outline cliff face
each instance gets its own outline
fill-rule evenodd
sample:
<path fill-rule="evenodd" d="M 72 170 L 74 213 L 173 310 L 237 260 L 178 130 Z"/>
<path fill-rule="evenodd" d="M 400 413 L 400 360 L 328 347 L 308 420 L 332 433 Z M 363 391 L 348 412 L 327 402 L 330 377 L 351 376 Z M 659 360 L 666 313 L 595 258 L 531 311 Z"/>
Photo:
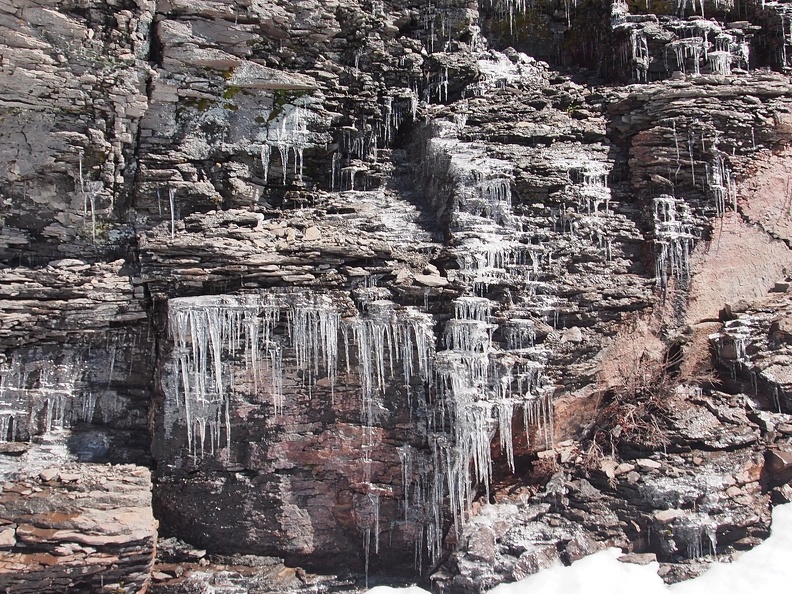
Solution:
<path fill-rule="evenodd" d="M 694 4 L 576 3 L 490 1 L 290 2 L 14 2 L 0 3 L 0 155 L 3 163 L 0 292 L 0 440 L 7 453 L 31 461 L 57 447 L 51 462 L 90 473 L 96 462 L 133 463 L 153 469 L 152 507 L 162 532 L 218 555 L 271 555 L 318 570 L 430 576 L 439 591 L 476 591 L 535 572 L 558 557 L 567 562 L 606 545 L 658 556 L 669 582 L 697 572 L 709 553 L 723 555 L 753 546 L 768 532 L 770 504 L 788 500 L 792 456 L 786 318 L 790 250 L 787 182 L 792 98 L 787 70 L 792 53 L 786 4 Z M 28 486 L 8 499 L 0 543 L 9 558 L 0 580 L 11 586 L 26 555 L 39 555 L 56 537 L 32 537 L 18 504 Z M 51 589 L 96 587 L 53 562 Z M 148 569 L 130 564 L 126 589 L 136 590 Z M 110 491 L 122 498 L 147 486 L 114 481 Z M 114 528 L 96 523 L 73 529 L 96 535 Z M 144 556 L 151 542 L 134 537 Z"/>

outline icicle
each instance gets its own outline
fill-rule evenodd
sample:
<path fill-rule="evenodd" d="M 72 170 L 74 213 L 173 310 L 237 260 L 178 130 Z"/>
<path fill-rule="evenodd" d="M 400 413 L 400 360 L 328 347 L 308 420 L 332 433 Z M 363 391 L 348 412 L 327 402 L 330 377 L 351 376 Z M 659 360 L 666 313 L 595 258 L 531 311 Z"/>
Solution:
<path fill-rule="evenodd" d="M 497 406 L 500 443 L 501 452 L 505 452 L 509 468 L 513 473 L 515 469 L 514 458 L 514 452 L 512 430 L 513 402 L 507 400 L 499 402 Z"/>
<path fill-rule="evenodd" d="M 365 589 L 368 590 L 369 586 L 369 567 L 370 555 L 371 533 L 371 529 L 372 528 L 368 527 L 363 530 L 363 537 L 364 563 L 365 585 Z"/>
<path fill-rule="evenodd" d="M 409 493 L 411 470 L 411 448 L 407 445 L 397 447 L 397 452 L 400 460 L 401 470 L 401 477 L 403 496 L 403 517 L 407 519 L 410 507 L 409 504 Z"/>
<path fill-rule="evenodd" d="M 92 417 L 95 397 L 79 392 L 78 384 L 84 372 L 82 357 L 80 353 L 64 356 L 59 364 L 52 360 L 40 361 L 25 361 L 13 358 L 0 368 L 0 442 L 24 438 L 29 439 L 38 428 L 48 433 L 60 428 L 68 427 L 72 420 L 87 420 Z"/>
<path fill-rule="evenodd" d="M 175 236 L 175 188 L 169 188 L 169 196 L 170 216 L 171 226 L 170 224 L 171 236 L 172 240 Z"/>
<path fill-rule="evenodd" d="M 736 182 L 727 164 L 723 155 L 717 150 L 717 139 L 716 137 L 711 150 L 714 155 L 711 163 L 706 166 L 707 178 L 707 186 L 714 199 L 717 214 L 721 215 L 725 213 L 726 207 L 729 203 L 736 212 L 737 208 L 737 203 Z"/>
<path fill-rule="evenodd" d="M 715 51 L 708 54 L 708 59 L 712 72 L 716 74 L 727 76 L 731 74 L 731 64 L 732 56 L 730 52 L 726 51 Z"/>
<path fill-rule="evenodd" d="M 643 29 L 632 29 L 630 32 L 630 48 L 634 73 L 634 79 L 638 82 L 648 82 L 648 73 L 651 60 L 649 50 L 647 37 Z"/>
<path fill-rule="evenodd" d="M 369 492 L 368 496 L 371 504 L 373 519 L 373 527 L 375 539 L 375 554 L 379 555 L 379 545 L 380 523 L 380 498 L 378 492 Z"/>
<path fill-rule="evenodd" d="M 83 223 L 84 225 L 87 218 L 87 197 L 85 189 L 84 177 L 83 172 L 83 153 L 84 152 L 80 151 L 79 156 L 79 175 L 80 193 L 83 200 Z"/>
<path fill-rule="evenodd" d="M 338 322 L 339 316 L 326 296 L 317 296 L 312 300 L 287 300 L 276 295 L 259 295 L 186 298 L 171 299 L 169 306 L 170 335 L 174 341 L 175 386 L 164 386 L 172 405 L 181 410 L 186 423 L 188 446 L 194 456 L 204 451 L 207 444 L 211 454 L 220 446 L 221 429 L 225 429 L 226 447 L 230 447 L 230 395 L 235 369 L 231 362 L 240 354 L 244 354 L 244 366 L 256 387 L 264 374 L 271 377 L 270 388 L 275 414 L 280 414 L 282 407 L 282 337 L 275 337 L 274 330 L 280 319 L 280 311 L 287 310 L 289 330 L 300 365 L 314 375 L 323 367 L 332 387 L 336 367 Z"/>
<path fill-rule="evenodd" d="M 490 299 L 475 297 L 461 297 L 454 300 L 455 310 L 455 316 L 457 319 L 487 322 L 491 314 L 493 303 Z"/>
<path fill-rule="evenodd" d="M 260 156 L 261 164 L 263 172 L 263 179 L 264 185 L 267 185 L 269 172 L 271 147 L 268 143 L 262 143 L 260 151 Z"/>
<path fill-rule="evenodd" d="M 337 363 L 340 314 L 333 310 L 331 300 L 326 296 L 320 295 L 307 302 L 298 302 L 293 309 L 289 309 L 289 326 L 294 346 L 297 367 L 308 373 L 308 387 L 316 381 L 322 368 L 329 379 L 332 393 L 334 388 Z"/>
<path fill-rule="evenodd" d="M 91 215 L 91 223 L 92 239 L 92 243 L 96 243 L 96 192 L 92 190 L 93 191 L 89 191 L 89 196 Z"/>
<path fill-rule="evenodd" d="M 266 136 L 262 143 L 261 152 L 262 166 L 264 170 L 265 184 L 268 179 L 268 175 L 271 147 L 275 146 L 279 152 L 282 170 L 282 183 L 286 186 L 287 180 L 290 154 L 294 154 L 294 174 L 298 181 L 302 181 L 304 161 L 304 149 L 311 146 L 307 125 L 308 115 L 304 109 L 287 103 L 280 115 L 268 124 Z"/>
<path fill-rule="evenodd" d="M 256 387 L 264 374 L 272 377 L 271 389 L 276 416 L 280 413 L 282 402 L 281 362 L 283 337 L 276 337 L 273 333 L 282 312 L 286 312 L 288 337 L 293 347 L 297 367 L 305 372 L 304 380 L 310 389 L 319 377 L 328 377 L 332 396 L 338 364 L 339 333 L 344 341 L 348 368 L 350 338 L 356 343 L 358 367 L 361 379 L 361 419 L 366 429 L 367 449 L 371 444 L 374 417 L 373 399 L 385 390 L 397 363 L 401 363 L 405 383 L 408 387 L 412 376 L 425 381 L 430 377 L 434 343 L 431 317 L 409 307 L 396 311 L 391 302 L 371 302 L 367 316 L 348 320 L 342 326 L 339 313 L 327 294 L 271 294 L 171 299 L 169 311 L 170 329 L 175 345 L 174 358 L 176 385 L 165 388 L 172 406 L 180 410 L 187 426 L 188 445 L 195 456 L 206 446 L 211 454 L 218 447 L 222 428 L 230 444 L 229 402 L 236 368 L 233 362 L 243 353 L 245 370 Z"/>
<path fill-rule="evenodd" d="M 335 191 L 340 189 L 340 163 L 341 157 L 338 152 L 334 152 L 331 159 L 331 191 Z"/>

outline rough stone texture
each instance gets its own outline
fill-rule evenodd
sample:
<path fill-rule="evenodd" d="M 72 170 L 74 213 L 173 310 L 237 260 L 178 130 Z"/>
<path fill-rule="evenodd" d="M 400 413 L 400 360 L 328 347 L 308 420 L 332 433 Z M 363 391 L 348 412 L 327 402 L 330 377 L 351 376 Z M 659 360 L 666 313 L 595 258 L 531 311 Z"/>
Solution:
<path fill-rule="evenodd" d="M 672 2 L 571 3 L 449 0 L 194 2 L 184 0 L 81 2 L 0 2 L 0 176 L 3 182 L 0 236 L 0 451 L 36 457 L 57 436 L 73 469 L 42 467 L 40 480 L 80 491 L 82 462 L 154 463 L 154 509 L 164 531 L 216 555 L 276 556 L 309 568 L 340 568 L 382 575 L 428 573 L 439 590 L 476 592 L 611 545 L 659 559 L 669 582 L 696 572 L 706 556 L 754 546 L 767 533 L 770 504 L 787 500 L 790 421 L 789 207 L 791 46 L 777 33 L 787 20 L 785 4 L 740 6 L 738 21 L 725 2 L 704 2 L 707 20 Z M 164 561 L 154 591 L 270 581 L 288 589 L 311 581 L 258 558 L 262 566 L 218 557 L 181 575 Z M 3 514 L 0 547 L 59 545 L 20 529 Z M 132 571 L 142 586 L 147 565 L 137 557 Z M 89 570 L 111 584 L 115 570 Z M 68 515 L 72 502 L 52 496 Z"/>
<path fill-rule="evenodd" d="M 751 301 L 767 294 L 792 266 L 792 254 L 785 243 L 755 227 L 735 213 L 730 212 L 717 222 L 710 240 L 698 246 L 691 259 L 693 277 L 690 287 L 690 305 L 687 309 L 687 320 L 692 324 L 716 320 L 725 304 L 733 304 L 743 300 Z"/>
<path fill-rule="evenodd" d="M 146 91 L 151 24 L 154 14 L 155 2 L 89 2 L 78 5 L 56 2 L 41 5 L 30 1 L 3 4 L 0 31 L 3 47 L 3 62 L 0 76 L 3 120 L 2 143 L 4 222 L 2 249 L 4 259 L 21 258 L 24 263 L 37 266 L 56 258 L 109 251 L 123 254 L 133 231 L 121 214 L 127 208 L 136 165 L 135 153 L 138 124 L 148 105 Z"/>
<path fill-rule="evenodd" d="M 744 216 L 751 222 L 760 225 L 762 229 L 772 236 L 779 239 L 787 240 L 791 237 L 789 204 L 787 199 L 788 193 L 786 185 L 788 161 L 787 151 L 783 150 L 777 154 L 772 154 L 757 160 L 755 165 L 756 169 L 747 180 L 746 184 L 740 189 Z"/>
<path fill-rule="evenodd" d="M 24 455 L 21 461 L 2 461 L 3 490 L 0 494 L 0 516 L 3 522 L 0 550 L 0 587 L 11 592 L 142 592 L 148 586 L 154 558 L 157 529 L 151 506 L 151 477 L 148 469 L 131 465 L 111 466 L 88 464 L 62 463 L 56 467 L 46 467 L 47 463 L 63 461 Z"/>

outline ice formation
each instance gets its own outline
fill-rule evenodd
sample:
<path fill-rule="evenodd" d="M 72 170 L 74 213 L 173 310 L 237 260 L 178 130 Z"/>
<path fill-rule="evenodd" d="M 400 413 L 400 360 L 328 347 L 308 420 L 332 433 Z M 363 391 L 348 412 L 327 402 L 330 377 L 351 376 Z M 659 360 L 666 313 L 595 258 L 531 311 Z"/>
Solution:
<path fill-rule="evenodd" d="M 0 366 L 0 442 L 26 440 L 33 435 L 67 427 L 74 421 L 92 419 L 95 398 L 82 389 L 84 366 L 81 357 L 75 353 L 67 353 L 57 357 L 35 353 L 28 356 L 12 357 Z"/>
<path fill-rule="evenodd" d="M 289 162 L 293 163 L 294 173 L 298 181 L 302 180 L 303 172 L 304 150 L 311 146 L 310 135 L 307 125 L 310 118 L 308 111 L 300 106 L 289 103 L 283 106 L 281 112 L 272 121 L 268 122 L 266 129 L 261 132 L 261 137 L 260 157 L 264 182 L 268 182 L 272 148 L 277 149 L 280 159 L 282 171 L 282 183 L 286 185 L 289 168 Z"/>
<path fill-rule="evenodd" d="M 452 315 L 437 332 L 437 318 L 425 308 L 400 306 L 388 300 L 373 276 L 365 278 L 351 293 L 317 293 L 308 289 L 270 290 L 247 294 L 173 299 L 169 302 L 169 324 L 174 347 L 169 364 L 177 381 L 162 386 L 166 399 L 166 434 L 187 433 L 187 448 L 196 458 L 230 447 L 234 401 L 269 391 L 273 405 L 272 423 L 285 407 L 283 386 L 295 381 L 311 391 L 321 382 L 332 393 L 338 373 L 359 382 L 362 439 L 361 471 L 356 512 L 366 555 L 375 554 L 379 546 L 379 511 L 382 498 L 398 499 L 403 519 L 413 530 L 416 567 L 439 560 L 449 519 L 457 534 L 470 515 L 474 496 L 489 489 L 494 467 L 492 442 L 499 444 L 503 465 L 515 469 L 514 432 L 522 425 L 528 441 L 552 449 L 552 402 L 544 374 L 548 352 L 536 343 L 536 315 L 553 319 L 554 306 L 549 297 L 533 291 L 551 258 L 522 226 L 523 220 L 511 210 L 512 174 L 511 164 L 488 155 L 482 145 L 460 141 L 456 134 L 464 127 L 464 118 L 437 124 L 435 136 L 428 141 L 426 164 L 438 171 L 450 206 L 452 249 L 459 262 L 458 277 L 467 288 L 453 303 Z M 569 173 L 564 195 L 581 233 L 597 228 L 595 222 L 610 216 L 609 169 L 597 155 L 582 152 L 576 160 L 559 154 L 554 163 Z M 370 453 L 378 438 L 376 429 L 391 393 L 402 393 L 411 417 L 426 422 L 412 439 L 393 445 L 393 458 L 401 476 L 401 488 L 382 482 Z M 369 127 L 365 122 L 343 131 L 338 153 L 332 164 L 332 183 L 352 187 L 358 159 L 343 167 L 344 156 L 367 158 L 370 148 L 393 137 L 402 117 L 393 102 L 386 102 L 384 128 Z M 494 286 L 521 288 L 520 314 L 501 319 L 503 304 L 486 296 Z M 358 192 L 359 199 L 379 206 L 385 199 L 381 192 Z M 392 216 L 386 204 L 380 211 L 382 217 Z M 391 213 L 403 222 L 406 213 Z"/>
<path fill-rule="evenodd" d="M 712 151 L 714 155 L 711 162 L 707 166 L 706 170 L 707 184 L 708 189 L 714 200 L 717 214 L 722 215 L 726 210 L 727 204 L 737 211 L 737 196 L 735 179 L 726 162 L 724 155 L 720 153 L 717 149 L 713 147 Z"/>
<path fill-rule="evenodd" d="M 730 28 L 732 25 L 702 18 L 690 19 L 675 17 L 666 17 L 659 28 L 656 21 L 643 19 L 639 14 L 631 17 L 628 4 L 622 0 L 611 3 L 611 26 L 622 37 L 621 61 L 623 66 L 630 68 L 633 82 L 650 82 L 650 68 L 654 62 L 658 62 L 658 66 L 652 69 L 655 77 L 674 70 L 697 76 L 704 70 L 717 75 L 730 75 L 733 67 L 750 68 L 750 37 L 741 27 Z M 700 9 L 703 17 L 703 0 L 678 0 L 678 12 L 682 12 L 690 6 L 694 11 Z M 650 47 L 663 46 L 662 55 L 651 56 Z M 729 6 L 734 3 L 730 0 L 716 0 L 715 5 Z"/>
<path fill-rule="evenodd" d="M 674 53 L 677 68 L 683 73 L 687 73 L 691 64 L 693 69 L 692 74 L 696 75 L 700 74 L 700 66 L 702 58 L 705 53 L 705 42 L 703 37 L 692 37 L 690 38 L 685 38 L 670 42 L 666 47 Z"/>
<path fill-rule="evenodd" d="M 265 388 L 270 393 L 275 416 L 283 407 L 283 351 L 290 348 L 297 368 L 303 372 L 302 383 L 311 390 L 318 378 L 328 378 L 332 393 L 339 364 L 339 340 L 343 344 L 347 373 L 354 367 L 361 379 L 361 417 L 366 428 L 373 426 L 372 399 L 384 390 L 398 364 L 408 386 L 413 376 L 425 382 L 429 377 L 434 346 L 431 317 L 411 308 L 397 308 L 390 302 L 376 301 L 368 304 L 367 313 L 342 321 L 340 312 L 330 295 L 306 291 L 294 292 L 273 291 L 253 294 L 176 298 L 169 301 L 169 327 L 174 346 L 172 358 L 176 380 L 172 385 L 164 385 L 169 425 L 185 423 L 189 450 L 194 455 L 213 453 L 224 444 L 230 448 L 230 402 L 234 390 L 250 389 L 244 383 L 252 384 L 253 393 Z"/>
<path fill-rule="evenodd" d="M 459 266 L 458 276 L 468 284 L 468 293 L 454 300 L 454 317 L 445 324 L 441 347 L 435 355 L 433 390 L 438 401 L 429 418 L 430 475 L 411 479 L 405 468 L 416 468 L 418 452 L 405 445 L 398 452 L 403 472 L 404 490 L 406 518 L 420 510 L 425 521 L 422 530 L 430 563 L 436 560 L 442 549 L 444 509 L 447 509 L 457 535 L 470 515 L 472 502 L 479 488 L 488 491 L 493 469 L 491 444 L 496 435 L 506 467 L 514 468 L 513 426 L 520 411 L 528 439 L 552 447 L 552 403 L 545 386 L 544 371 L 547 352 L 535 344 L 535 320 L 520 317 L 499 325 L 498 304 L 485 296 L 491 285 L 528 286 L 540 274 L 545 257 L 540 246 L 528 242 L 511 207 L 511 170 L 506 163 L 486 156 L 478 145 L 457 140 L 458 123 L 438 123 L 437 135 L 428 144 L 428 161 L 444 172 L 446 186 L 453 194 L 452 235 Z M 579 209 L 594 218 L 607 215 L 610 192 L 607 187 L 608 169 L 594 160 L 581 159 L 569 164 L 570 176 L 568 194 L 576 200 Z M 416 543 L 416 553 L 423 549 Z"/>
<path fill-rule="evenodd" d="M 486 52 L 481 52 L 477 64 L 479 72 L 479 77 L 477 81 L 467 86 L 465 90 L 465 95 L 480 96 L 485 95 L 489 92 L 509 86 L 530 84 L 535 81 L 540 80 L 546 71 L 544 65 L 524 53 L 518 53 L 513 61 L 504 54 L 495 50 L 490 50 Z"/>
<path fill-rule="evenodd" d="M 640 82 L 648 82 L 648 73 L 651 60 L 648 45 L 648 41 L 643 30 L 636 29 L 632 29 L 630 33 L 630 50 L 634 72 L 635 79 Z"/>
<path fill-rule="evenodd" d="M 696 558 L 715 554 L 717 549 L 717 524 L 714 519 L 705 514 L 688 514 L 676 521 L 672 526 L 674 540 L 682 547 L 681 553 L 687 558 Z"/>
<path fill-rule="evenodd" d="M 90 212 L 91 232 L 91 239 L 92 243 L 96 243 L 96 201 L 97 197 L 104 187 L 104 184 L 100 181 L 85 181 L 83 163 L 84 153 L 81 151 L 79 155 L 78 170 L 79 193 L 82 200 L 82 219 L 84 227 L 87 223 Z"/>
<path fill-rule="evenodd" d="M 693 233 L 694 223 L 687 204 L 684 200 L 665 194 L 654 198 L 655 266 L 655 276 L 658 287 L 664 288 L 668 286 L 669 280 L 673 278 L 680 283 L 686 283 L 689 279 L 689 256 L 696 238 Z"/>
<path fill-rule="evenodd" d="M 607 182 L 611 171 L 611 165 L 585 152 L 581 152 L 576 159 L 560 158 L 554 159 L 554 163 L 566 169 L 569 177 L 569 181 L 565 189 L 566 193 L 575 203 L 576 211 L 581 214 L 590 215 L 607 214 L 610 208 L 611 192 Z"/>
<path fill-rule="evenodd" d="M 721 331 L 710 336 L 710 340 L 716 341 L 718 352 L 721 356 L 725 355 L 724 358 L 733 360 L 736 363 L 745 362 L 749 359 L 746 350 L 749 344 L 750 338 L 752 334 L 756 330 L 752 326 L 750 317 L 739 319 L 726 321 Z M 729 349 L 729 353 L 723 353 L 724 349 Z"/>
<path fill-rule="evenodd" d="M 175 188 L 169 188 L 168 193 L 169 200 L 170 220 L 170 231 L 171 239 L 175 237 Z"/>
<path fill-rule="evenodd" d="M 401 364 L 402 377 L 408 390 L 412 378 L 417 377 L 422 382 L 428 382 L 434 349 L 431 316 L 409 307 L 399 314 L 391 301 L 375 301 L 368 304 L 366 314 L 344 322 L 342 332 L 346 353 L 353 343 L 356 348 L 356 359 L 361 380 L 362 419 L 365 427 L 371 427 L 374 423 L 372 411 L 373 398 L 383 393 L 394 374 L 395 365 Z M 351 358 L 347 353 L 347 372 L 349 372 Z"/>
<path fill-rule="evenodd" d="M 181 418 L 186 425 L 188 446 L 194 455 L 203 455 L 207 448 L 212 453 L 221 446 L 221 435 L 224 429 L 226 447 L 230 447 L 230 399 L 237 383 L 246 379 L 252 383 L 254 391 L 265 387 L 271 395 L 275 416 L 282 410 L 283 348 L 292 347 L 299 368 L 305 371 L 304 383 L 310 388 L 321 373 L 333 380 L 337 365 L 339 313 L 327 295 L 307 293 L 290 297 L 287 293 L 263 293 L 249 295 L 184 298 L 172 299 L 169 304 L 169 328 L 174 347 L 175 382 L 164 387 L 171 409 L 171 425 Z M 283 313 L 286 319 L 287 337 L 275 333 Z M 236 362 L 241 359 L 244 378 L 236 375 L 239 370 Z"/>
<path fill-rule="evenodd" d="M 770 9 L 774 11 L 778 14 L 780 22 L 780 30 L 782 42 L 780 50 L 781 54 L 780 58 L 783 65 L 789 67 L 792 50 L 792 8 L 788 3 L 775 1 L 769 2 L 762 0 L 762 7 Z"/>

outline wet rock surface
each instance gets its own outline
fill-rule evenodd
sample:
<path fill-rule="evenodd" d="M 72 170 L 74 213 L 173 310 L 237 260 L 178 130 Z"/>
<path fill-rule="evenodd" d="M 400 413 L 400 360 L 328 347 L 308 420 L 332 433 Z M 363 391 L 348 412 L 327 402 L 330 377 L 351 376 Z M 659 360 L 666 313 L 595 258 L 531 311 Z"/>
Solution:
<path fill-rule="evenodd" d="M 41 461 L 35 474 L 3 487 L 0 546 L 14 572 L 26 565 L 40 588 L 146 587 L 155 592 L 198 592 L 207 587 L 260 591 L 347 590 L 378 576 L 419 576 L 442 592 L 476 592 L 617 545 L 631 561 L 659 560 L 667 582 L 701 572 L 710 556 L 727 557 L 758 544 L 768 531 L 771 505 L 791 500 L 792 460 L 788 344 L 790 111 L 788 11 L 779 1 L 736 7 L 724 2 L 682 3 L 575 3 L 490 1 L 184 2 L 180 0 L 34 3 L 21 0 L 0 5 L 0 172 L 3 179 L 0 245 L 0 457 Z M 23 523 L 17 516 L 35 499 L 51 514 L 88 514 L 134 503 L 147 527 L 76 525 Z M 151 575 L 152 507 L 162 529 L 160 559 Z M 147 466 L 153 469 L 153 495 L 146 498 Z"/>

